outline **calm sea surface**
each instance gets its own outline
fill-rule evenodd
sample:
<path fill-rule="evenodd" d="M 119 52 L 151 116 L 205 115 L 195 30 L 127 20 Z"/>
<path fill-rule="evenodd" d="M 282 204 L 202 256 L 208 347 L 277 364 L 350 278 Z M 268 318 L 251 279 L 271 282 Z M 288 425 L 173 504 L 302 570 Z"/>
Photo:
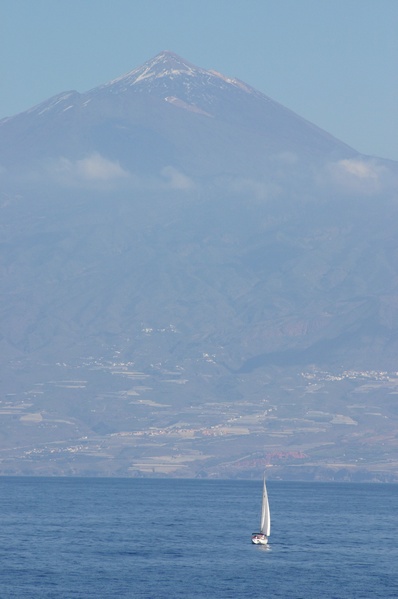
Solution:
<path fill-rule="evenodd" d="M 252 545 L 249 536 L 258 526 L 261 498 L 262 482 L 118 479 L 0 478 L 0 599 L 91 598 L 144 598 L 163 599 L 216 598 L 355 599 L 398 599 L 398 485 L 323 484 L 268 482 L 268 491 L 271 507 L 272 527 L 269 549 Z"/>

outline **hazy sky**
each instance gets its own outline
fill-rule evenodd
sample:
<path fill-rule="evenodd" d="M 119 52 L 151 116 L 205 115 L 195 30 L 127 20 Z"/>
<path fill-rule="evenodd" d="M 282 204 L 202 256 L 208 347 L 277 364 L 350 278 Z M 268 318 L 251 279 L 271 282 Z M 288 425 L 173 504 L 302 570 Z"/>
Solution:
<path fill-rule="evenodd" d="M 398 0 L 0 0 L 0 79 L 2 83 L 0 98 L 0 118 L 17 113 L 62 91 L 74 89 L 83 92 L 135 68 L 162 50 L 172 50 L 198 66 L 214 69 L 228 76 L 241 79 L 364 153 L 398 160 Z"/>

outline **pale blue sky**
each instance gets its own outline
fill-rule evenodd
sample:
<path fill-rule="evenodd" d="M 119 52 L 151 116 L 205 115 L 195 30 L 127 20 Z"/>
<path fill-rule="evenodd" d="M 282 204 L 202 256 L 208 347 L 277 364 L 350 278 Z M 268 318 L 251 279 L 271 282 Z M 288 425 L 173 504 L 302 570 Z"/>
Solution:
<path fill-rule="evenodd" d="M 198 66 L 216 70 L 228 76 L 240 78 L 277 101 L 364 153 L 398 160 L 398 0 L 0 0 L 0 79 L 2 83 L 0 98 L 0 118 L 20 112 L 59 92 L 72 89 L 83 92 L 135 68 L 162 50 L 172 50 Z"/>

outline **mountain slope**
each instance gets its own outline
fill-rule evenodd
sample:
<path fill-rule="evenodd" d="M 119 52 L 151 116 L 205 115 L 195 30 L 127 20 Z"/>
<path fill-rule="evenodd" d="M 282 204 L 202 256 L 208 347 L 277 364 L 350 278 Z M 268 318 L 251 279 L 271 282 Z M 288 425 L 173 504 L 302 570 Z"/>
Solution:
<path fill-rule="evenodd" d="M 0 351 L 2 358 L 3 472 L 119 474 L 249 475 L 272 461 L 277 476 L 291 476 L 298 458 L 304 476 L 328 476 L 338 462 L 354 470 L 363 459 L 372 473 L 381 468 L 383 480 L 394 476 L 396 411 L 394 406 L 398 310 L 396 163 L 366 157 L 240 81 L 193 66 L 171 52 L 163 52 L 136 70 L 85 93 L 67 92 L 0 123 L 1 231 Z"/>

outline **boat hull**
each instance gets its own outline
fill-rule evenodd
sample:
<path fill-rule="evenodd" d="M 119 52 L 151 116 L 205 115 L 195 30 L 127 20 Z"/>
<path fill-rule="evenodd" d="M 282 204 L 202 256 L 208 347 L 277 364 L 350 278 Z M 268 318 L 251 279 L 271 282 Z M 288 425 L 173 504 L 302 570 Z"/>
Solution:
<path fill-rule="evenodd" d="M 251 540 L 253 544 L 266 545 L 268 544 L 268 539 L 266 535 L 260 534 L 253 534 Z"/>

